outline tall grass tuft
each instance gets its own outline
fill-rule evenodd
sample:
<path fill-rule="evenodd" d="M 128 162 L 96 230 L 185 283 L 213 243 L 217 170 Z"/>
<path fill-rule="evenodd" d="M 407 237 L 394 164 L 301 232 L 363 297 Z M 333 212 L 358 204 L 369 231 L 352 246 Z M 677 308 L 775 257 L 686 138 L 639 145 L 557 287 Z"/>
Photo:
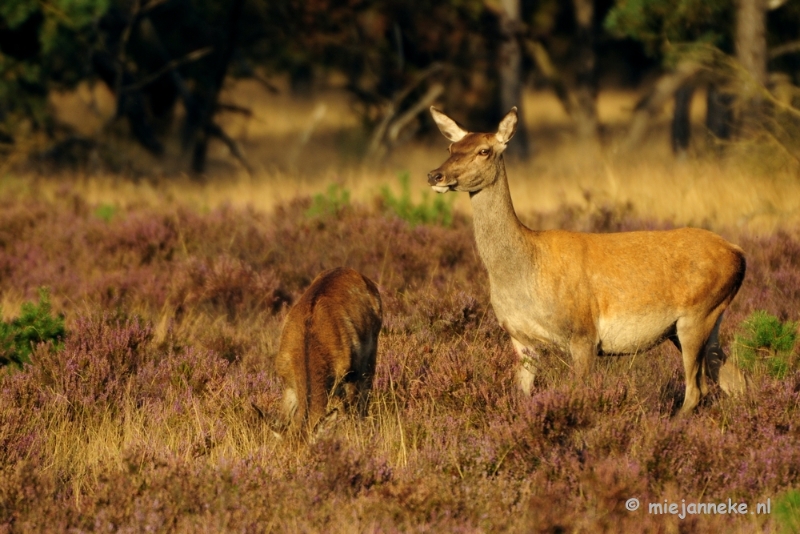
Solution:
<path fill-rule="evenodd" d="M 775 513 L 779 527 L 778 533 L 787 534 L 800 532 L 800 490 L 796 489 L 790 489 L 775 499 L 774 508 L 775 506 Z"/>
<path fill-rule="evenodd" d="M 771 377 L 783 379 L 794 365 L 794 358 L 793 351 L 797 338 L 798 323 L 790 321 L 782 322 L 775 316 L 763 310 L 756 310 L 749 315 L 741 325 L 742 333 L 736 336 L 736 347 L 738 356 L 744 368 L 750 370 L 762 366 Z"/>
<path fill-rule="evenodd" d="M 446 196 L 437 195 L 431 200 L 428 191 L 423 192 L 422 201 L 416 205 L 411 199 L 410 174 L 407 170 L 398 175 L 401 192 L 397 197 L 387 186 L 381 187 L 381 199 L 387 211 L 407 221 L 413 226 L 424 224 L 430 224 L 448 227 L 453 224 L 453 205 L 457 196 L 453 195 Z"/>
<path fill-rule="evenodd" d="M 313 196 L 311 205 L 306 212 L 306 216 L 310 218 L 337 214 L 350 205 L 350 191 L 342 186 L 334 183 L 329 186 L 325 193 L 318 193 Z"/>

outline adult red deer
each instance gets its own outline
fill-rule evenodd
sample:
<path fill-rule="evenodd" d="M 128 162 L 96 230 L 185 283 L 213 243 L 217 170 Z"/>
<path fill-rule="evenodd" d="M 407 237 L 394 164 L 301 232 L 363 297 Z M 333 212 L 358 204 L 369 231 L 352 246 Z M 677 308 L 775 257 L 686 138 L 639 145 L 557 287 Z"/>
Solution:
<path fill-rule="evenodd" d="M 727 394 L 743 392 L 746 379 L 732 363 L 727 363 L 718 341 L 718 330 L 723 314 L 743 282 L 746 267 L 743 251 L 712 232 L 693 228 L 601 234 L 560 231 L 532 231 L 518 220 L 513 206 L 502 153 L 516 131 L 517 111 L 515 107 L 501 120 L 497 133 L 470 133 L 433 106 L 431 113 L 442 134 L 451 141 L 449 159 L 428 174 L 428 182 L 436 192 L 469 191 L 472 206 L 476 246 L 489 275 L 492 306 L 500 324 L 510 335 L 519 359 L 517 376 L 520 387 L 529 395 L 534 377 L 529 364 L 535 341 L 554 344 L 569 349 L 577 375 L 585 375 L 598 354 L 629 354 L 643 351 L 669 338 L 682 352 L 685 377 L 685 396 L 681 414 L 691 413 L 707 390 L 706 375 L 717 381 Z"/>
<path fill-rule="evenodd" d="M 309 436 L 328 413 L 330 400 L 349 408 L 357 405 L 360 415 L 366 414 L 375 369 L 378 339 L 382 323 L 382 305 L 378 288 L 371 280 L 352 269 L 336 268 L 319 274 L 286 316 L 276 362 L 276 369 L 284 384 L 283 406 L 287 425 L 292 433 Z"/>

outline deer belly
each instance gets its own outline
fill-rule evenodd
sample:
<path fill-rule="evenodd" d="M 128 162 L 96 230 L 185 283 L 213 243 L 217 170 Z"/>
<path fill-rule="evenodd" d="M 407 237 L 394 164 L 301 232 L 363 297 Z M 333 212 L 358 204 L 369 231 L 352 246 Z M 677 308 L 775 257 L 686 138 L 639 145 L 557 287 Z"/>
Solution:
<path fill-rule="evenodd" d="M 601 317 L 598 323 L 599 351 L 606 354 L 630 354 L 646 350 L 661 342 L 675 331 L 676 318 L 673 316 L 653 315 L 606 318 Z"/>

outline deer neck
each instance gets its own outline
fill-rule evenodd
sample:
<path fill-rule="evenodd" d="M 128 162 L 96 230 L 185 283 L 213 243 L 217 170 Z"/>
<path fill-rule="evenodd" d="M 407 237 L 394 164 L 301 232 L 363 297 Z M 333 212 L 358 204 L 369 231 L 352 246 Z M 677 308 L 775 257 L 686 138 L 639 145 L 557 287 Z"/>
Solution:
<path fill-rule="evenodd" d="M 486 187 L 470 195 L 473 209 L 473 221 L 477 248 L 492 280 L 516 278 L 530 270 L 533 244 L 526 238 L 526 233 L 530 232 L 519 220 L 515 212 L 509 189 L 504 162 L 502 157 L 492 171 L 496 173 L 495 179 Z"/>

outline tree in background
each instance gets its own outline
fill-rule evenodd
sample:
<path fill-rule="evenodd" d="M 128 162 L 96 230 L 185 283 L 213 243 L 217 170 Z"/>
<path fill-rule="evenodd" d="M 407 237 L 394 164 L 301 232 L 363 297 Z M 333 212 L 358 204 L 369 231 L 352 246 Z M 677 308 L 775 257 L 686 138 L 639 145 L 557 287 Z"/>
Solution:
<path fill-rule="evenodd" d="M 637 105 L 625 145 L 633 146 L 641 141 L 651 117 L 661 110 L 667 99 L 674 96 L 675 102 L 671 133 L 672 145 L 676 154 L 684 155 L 688 147 L 690 134 L 689 107 L 695 88 L 696 79 L 702 68 L 696 57 L 705 55 L 710 46 L 730 54 L 733 50 L 731 37 L 734 23 L 733 0 L 619 0 L 606 18 L 605 27 L 614 35 L 631 38 L 642 42 L 648 54 L 660 59 L 667 72 L 660 78 L 653 88 Z M 707 125 L 713 134 L 722 139 L 728 138 L 731 118 L 729 96 L 719 94 L 716 82 L 709 83 Z"/>
<path fill-rule="evenodd" d="M 717 139 L 729 139 L 737 125 L 741 128 L 743 120 L 734 121 L 734 112 L 737 106 L 741 110 L 740 119 L 751 117 L 747 122 L 754 125 L 753 116 L 763 117 L 763 110 L 756 111 L 765 94 L 764 87 L 769 86 L 767 40 L 777 44 L 796 39 L 800 12 L 794 6 L 784 5 L 784 0 L 691 0 L 618 0 L 604 22 L 606 27 L 613 35 L 633 38 L 643 43 L 650 54 L 661 59 L 667 71 L 637 106 L 626 143 L 630 146 L 640 142 L 650 118 L 662 108 L 666 100 L 674 96 L 675 104 L 672 126 L 672 144 L 677 155 L 684 155 L 689 145 L 689 103 L 698 82 L 707 85 L 707 129 Z M 784 62 L 791 76 L 797 77 L 798 69 L 796 63 Z M 798 47 L 787 47 L 779 55 L 797 53 Z M 767 25 L 767 9 L 777 10 L 774 16 Z M 738 66 L 730 59 L 736 55 Z M 736 96 L 741 97 L 735 106 Z"/>
<path fill-rule="evenodd" d="M 88 76 L 91 70 L 88 52 L 97 38 L 97 21 L 109 10 L 108 2 L 91 0 L 52 0 L 45 2 L 26 0 L 4 0 L 0 5 L 0 129 L 0 142 L 10 144 L 19 130 L 52 130 L 54 124 L 47 111 L 47 95 L 51 90 L 71 88 Z"/>

